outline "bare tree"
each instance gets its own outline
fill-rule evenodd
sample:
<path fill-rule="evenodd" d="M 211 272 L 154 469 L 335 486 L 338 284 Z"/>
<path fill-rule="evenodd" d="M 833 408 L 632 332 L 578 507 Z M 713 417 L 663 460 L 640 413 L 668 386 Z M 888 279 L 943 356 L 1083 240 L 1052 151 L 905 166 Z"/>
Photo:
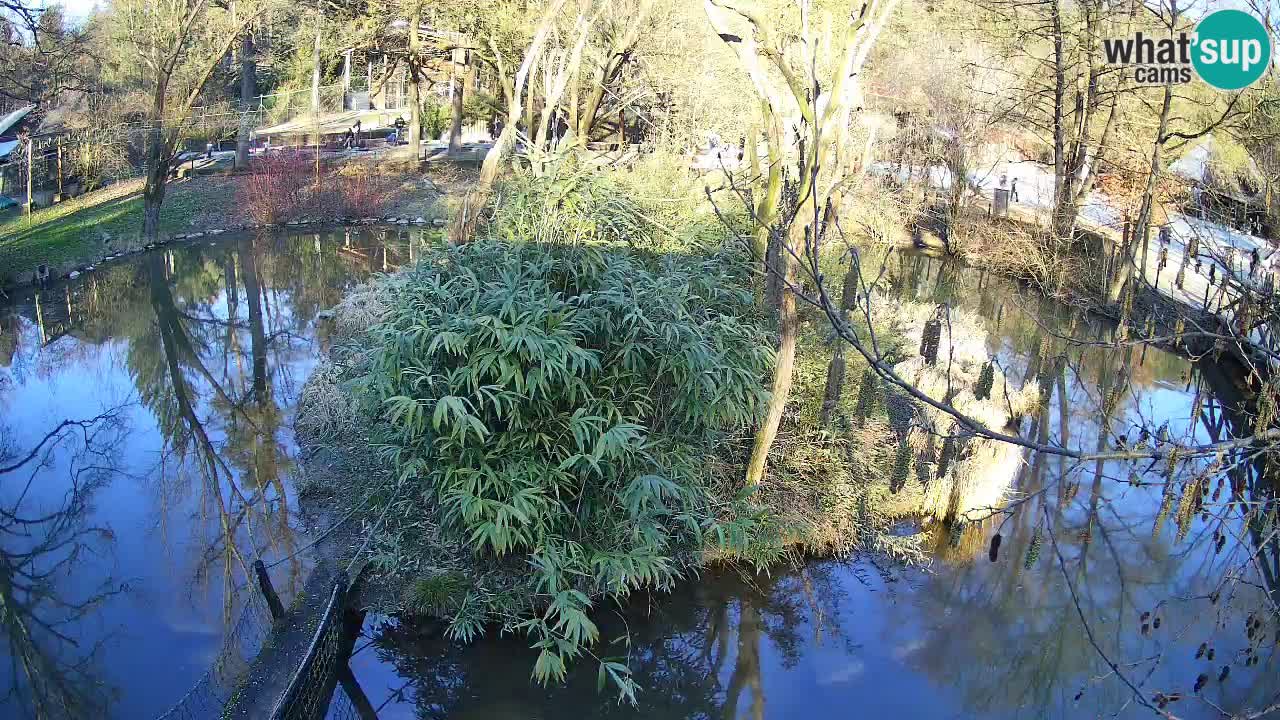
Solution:
<path fill-rule="evenodd" d="M 774 24 L 755 4 L 733 0 L 706 0 L 705 9 L 714 30 L 736 55 L 760 101 L 768 132 L 769 175 L 763 179 L 766 204 L 755 208 L 756 252 L 761 253 L 759 237 L 766 237 L 777 249 L 766 271 L 783 284 L 778 299 L 779 343 L 770 400 L 763 423 L 757 431 L 745 480 L 748 486 L 756 486 L 764 480 L 768 455 L 776 437 L 791 387 L 799 327 L 794 295 L 786 289 L 795 286 L 797 266 L 792 259 L 817 248 L 827 224 L 838 214 L 847 178 L 822 174 L 833 165 L 846 138 L 851 113 L 862 109 L 859 74 L 897 0 L 872 0 L 849 12 L 840 28 L 841 43 L 833 57 L 819 58 L 823 45 L 812 22 L 809 2 L 799 2 L 801 32 L 797 43 L 785 47 L 774 29 Z M 774 213 L 768 206 L 776 187 L 783 201 Z M 789 165 L 795 165 L 790 182 L 783 182 Z M 792 117 L 788 134 L 781 128 Z"/>
<path fill-rule="evenodd" d="M 239 7 L 239 17 L 233 21 L 226 9 L 218 7 L 208 0 L 161 0 L 154 2 L 139 0 L 126 0 L 115 5 L 115 37 L 139 69 L 150 96 L 150 106 L 146 113 L 144 208 L 142 238 L 153 242 L 159 235 L 160 210 L 165 198 L 166 186 L 193 108 L 200 98 L 215 69 L 246 30 L 265 9 L 265 5 Z"/>

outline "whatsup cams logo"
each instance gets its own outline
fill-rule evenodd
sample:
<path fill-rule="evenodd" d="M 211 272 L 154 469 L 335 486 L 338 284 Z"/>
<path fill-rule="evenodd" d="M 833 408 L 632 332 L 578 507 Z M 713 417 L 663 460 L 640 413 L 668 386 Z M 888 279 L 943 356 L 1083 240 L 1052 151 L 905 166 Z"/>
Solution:
<path fill-rule="evenodd" d="M 1130 38 L 1113 38 L 1102 41 L 1107 64 L 1133 66 L 1134 82 L 1149 85 L 1182 84 L 1191 82 L 1194 73 L 1210 86 L 1223 90 L 1237 90 L 1248 86 L 1260 79 L 1271 64 L 1272 50 L 1271 40 L 1262 22 L 1251 14 L 1237 10 L 1218 10 L 1204 17 L 1192 33 L 1179 32 L 1170 37 L 1151 37 L 1140 31 Z"/>

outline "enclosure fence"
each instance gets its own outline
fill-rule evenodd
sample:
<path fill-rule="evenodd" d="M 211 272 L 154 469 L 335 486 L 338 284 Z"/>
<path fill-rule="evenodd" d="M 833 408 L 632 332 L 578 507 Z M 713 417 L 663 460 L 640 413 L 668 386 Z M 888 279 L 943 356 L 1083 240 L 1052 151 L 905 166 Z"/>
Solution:
<path fill-rule="evenodd" d="M 348 672 L 347 662 L 350 652 L 350 635 L 344 623 L 349 578 L 345 572 L 339 574 L 333 585 L 329 600 L 304 658 L 272 712 L 270 720 L 323 720 L 327 717 L 336 720 L 359 717 L 350 699 L 345 692 L 337 692 L 340 675 Z"/>
<path fill-rule="evenodd" d="M 258 655 L 273 627 L 273 621 L 263 603 L 251 600 L 246 603 L 236 624 L 224 634 L 223 644 L 211 666 L 197 683 L 171 708 L 159 716 L 156 720 L 202 720 L 221 717 L 224 709 L 248 675 L 251 665 Z"/>

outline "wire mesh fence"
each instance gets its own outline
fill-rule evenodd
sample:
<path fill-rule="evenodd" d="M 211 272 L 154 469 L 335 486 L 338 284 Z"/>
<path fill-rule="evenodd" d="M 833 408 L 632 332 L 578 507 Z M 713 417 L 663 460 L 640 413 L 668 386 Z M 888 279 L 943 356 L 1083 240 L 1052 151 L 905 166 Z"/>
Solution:
<path fill-rule="evenodd" d="M 340 718 L 358 718 L 346 692 L 335 695 L 340 674 L 347 669 L 347 660 L 350 653 L 352 638 L 344 623 L 344 615 L 348 585 L 347 573 L 339 573 L 324 612 L 302 662 L 272 712 L 270 720 L 323 720 L 327 717 Z"/>
<path fill-rule="evenodd" d="M 167 711 L 159 716 L 156 720 L 205 720 L 219 717 L 242 683 L 248 676 L 252 663 L 259 653 L 272 629 L 272 619 L 261 602 L 247 602 L 235 625 L 225 634 L 222 647 L 205 675 L 176 703 Z"/>
<path fill-rule="evenodd" d="M 258 114 L 261 125 L 273 126 L 314 114 L 335 113 L 344 110 L 346 98 L 343 85 L 334 85 L 322 86 L 319 90 L 318 105 L 310 88 L 261 96 L 256 99 L 256 105 L 248 110 Z"/>

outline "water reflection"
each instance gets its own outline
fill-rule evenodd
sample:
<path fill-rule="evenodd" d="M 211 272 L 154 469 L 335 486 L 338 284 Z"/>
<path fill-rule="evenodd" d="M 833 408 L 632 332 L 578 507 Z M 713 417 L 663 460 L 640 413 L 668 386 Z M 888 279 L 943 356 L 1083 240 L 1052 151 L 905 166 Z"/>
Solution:
<path fill-rule="evenodd" d="M 286 602 L 304 583 L 309 561 L 292 555 L 301 545 L 299 531 L 314 524 L 300 511 L 293 486 L 298 467 L 291 415 L 298 392 L 322 353 L 315 316 L 370 273 L 396 269 L 433 238 L 420 231 L 339 231 L 271 237 L 242 237 L 154 252 L 18 298 L 0 312 L 0 445 L 21 456 L 62 421 L 113 413 L 112 463 L 98 462 L 90 474 L 81 465 L 85 443 L 52 446 L 26 469 L 0 476 L 1 518 L 12 520 L 20 510 L 47 520 L 11 533 L 0 522 L 0 613 L 8 646 L 0 655 L 0 717 L 156 717 L 187 691 L 215 660 L 224 635 L 242 616 L 246 603 L 258 601 L 251 584 L 253 559 L 291 558 L 271 573 Z"/>
<path fill-rule="evenodd" d="M 114 534 L 107 528 L 90 523 L 88 516 L 95 491 L 109 479 L 116 458 L 111 449 L 125 432 L 119 415 L 114 412 L 87 421 L 55 427 L 33 448 L 21 451 L 11 446 L 0 448 L 0 587 L 0 623 L 9 650 L 0 666 L 3 676 L 21 680 L 6 689 L 13 704 L 41 718 L 81 718 L 101 715 L 110 700 L 110 691 L 101 684 L 99 673 L 101 642 L 86 645 L 77 640 L 76 628 L 91 616 L 96 608 L 124 591 L 106 568 L 94 567 L 94 558 L 110 552 Z M 42 503 L 40 493 L 30 493 L 32 484 L 46 481 L 51 473 L 58 472 L 66 492 L 60 502 Z M 77 588 L 67 588 L 67 580 L 73 577 L 80 579 Z M 0 437 L 11 437 L 11 432 L 0 431 Z"/>
<path fill-rule="evenodd" d="M 465 647 L 444 639 L 441 626 L 403 624 L 382 619 L 365 626 L 372 642 L 350 663 L 367 691 L 384 687 L 380 718 L 561 718 L 568 709 L 588 717 L 772 717 L 774 688 L 767 687 L 767 671 L 798 666 L 814 643 L 856 659 L 858 649 L 847 636 L 842 604 L 847 594 L 837 565 L 817 564 L 806 568 L 789 568 L 768 576 L 740 576 L 730 572 L 709 574 L 699 583 L 688 583 L 672 594 L 652 596 L 600 614 L 602 638 L 627 638 L 605 651 L 627 659 L 643 689 L 639 709 L 620 703 L 607 689 L 600 693 L 596 668 L 588 661 L 573 667 L 565 686 L 543 689 L 527 680 L 534 656 L 521 638 L 507 636 Z M 843 675 L 825 681 L 843 683 L 863 666 L 854 659 Z M 778 692 L 777 708 L 784 710 L 795 701 Z"/>
<path fill-rule="evenodd" d="M 1221 464 L 1212 486 L 1182 488 L 1190 474 L 1170 481 L 1163 464 L 1077 463 L 1060 456 L 1027 456 L 1017 478 L 1008 514 L 997 515 L 954 538 L 940 529 L 935 539 L 937 560 L 930 570 L 891 577 L 866 564 L 819 563 L 746 580 L 730 572 L 707 573 L 670 594 L 599 612 L 603 638 L 630 638 L 600 652 L 628 656 L 643 690 L 636 710 L 597 692 L 594 663 L 580 662 L 564 688 L 541 689 L 528 680 L 533 658 L 520 637 L 488 638 L 467 649 L 441 640 L 437 629 L 386 622 L 365 628 L 372 642 L 351 663 L 384 718 L 596 716 L 742 718 L 834 717 L 1009 718 L 1149 717 L 1157 697 L 1174 698 L 1165 709 L 1180 718 L 1216 718 L 1280 702 L 1276 623 L 1265 597 L 1276 593 L 1276 530 L 1249 523 L 1249 511 L 1274 498 L 1274 482 L 1255 459 L 1229 453 L 1203 462 Z M 988 275 L 920 256 L 892 255 L 888 279 L 905 297 L 960 306 L 987 320 L 989 350 L 1011 381 L 1038 384 L 1041 398 L 1037 411 L 1019 421 L 1022 435 L 1074 447 L 1110 447 L 1137 440 L 1139 427 L 1164 428 L 1172 437 L 1199 443 L 1248 434 L 1253 421 L 1233 382 L 1235 371 L 1205 359 L 1196 363 L 1155 349 L 1103 347 L 1115 328 Z M 987 559 L 989 538 L 998 531 L 1004 540 L 998 562 Z M 1067 344 L 1066 335 L 1100 341 L 1097 345 Z"/>

